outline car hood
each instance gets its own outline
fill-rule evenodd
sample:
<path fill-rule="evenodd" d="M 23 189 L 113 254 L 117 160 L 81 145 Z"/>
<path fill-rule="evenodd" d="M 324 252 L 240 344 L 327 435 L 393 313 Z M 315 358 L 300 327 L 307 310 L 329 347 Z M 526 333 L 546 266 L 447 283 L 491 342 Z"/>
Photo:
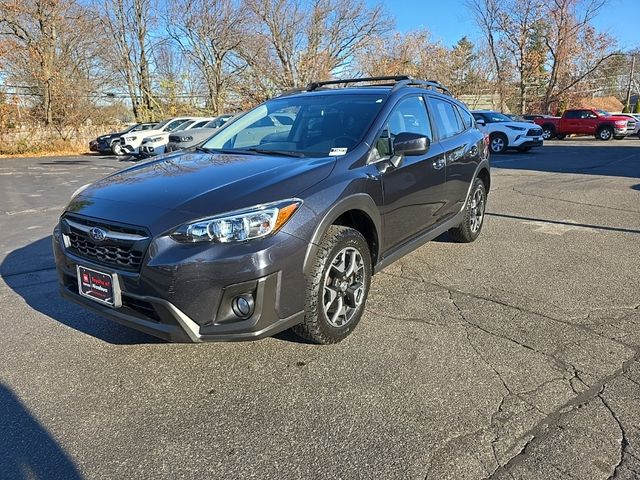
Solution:
<path fill-rule="evenodd" d="M 634 119 L 624 116 L 617 115 L 613 115 L 603 116 L 599 118 L 601 118 L 608 121 L 629 121 L 634 122 Z"/>
<path fill-rule="evenodd" d="M 200 152 L 180 152 L 123 170 L 92 184 L 73 199 L 66 210 L 91 217 L 148 227 L 154 235 L 188 221 L 266 203 L 295 197 L 303 191 L 326 178 L 335 166 L 335 158 L 309 159 L 274 156 L 217 154 Z"/>
<path fill-rule="evenodd" d="M 122 137 L 129 137 L 133 136 L 146 138 L 152 136 L 157 136 L 157 135 L 165 133 L 164 131 L 156 130 L 143 130 L 145 131 L 141 131 L 131 132 L 120 135 Z"/>
<path fill-rule="evenodd" d="M 174 137 L 176 137 L 176 142 L 178 137 L 185 137 L 189 136 L 194 139 L 186 143 L 192 142 L 196 140 L 203 140 L 210 137 L 220 129 L 214 128 L 199 128 L 197 129 L 193 129 L 181 132 L 172 133 L 169 137 L 170 141 Z"/>
<path fill-rule="evenodd" d="M 539 126 L 532 122 L 522 122 L 514 121 L 512 122 L 504 122 L 505 127 L 506 126 L 511 126 L 528 129 L 534 128 L 539 128 Z"/>

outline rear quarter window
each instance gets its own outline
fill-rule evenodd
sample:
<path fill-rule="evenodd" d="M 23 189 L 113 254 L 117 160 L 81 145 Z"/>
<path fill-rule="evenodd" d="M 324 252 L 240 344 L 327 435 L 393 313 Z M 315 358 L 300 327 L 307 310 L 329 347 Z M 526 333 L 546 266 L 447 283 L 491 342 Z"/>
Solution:
<path fill-rule="evenodd" d="M 474 122 L 474 120 L 470 112 L 468 111 L 464 108 L 458 105 L 456 107 L 460 116 L 462 119 L 465 129 L 467 129 L 471 128 Z"/>
<path fill-rule="evenodd" d="M 456 112 L 456 106 L 445 100 L 433 97 L 429 97 L 429 105 L 433 115 L 440 139 L 443 140 L 454 136 L 460 133 L 465 129 L 462 120 Z"/>

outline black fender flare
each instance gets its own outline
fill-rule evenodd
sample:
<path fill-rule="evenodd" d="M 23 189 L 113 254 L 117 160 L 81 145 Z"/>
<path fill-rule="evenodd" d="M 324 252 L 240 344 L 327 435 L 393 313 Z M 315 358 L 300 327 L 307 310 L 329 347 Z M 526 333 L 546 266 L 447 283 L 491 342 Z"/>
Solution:
<path fill-rule="evenodd" d="M 311 238 L 308 245 L 304 260 L 303 269 L 305 275 L 309 272 L 323 236 L 329 227 L 344 213 L 351 210 L 359 210 L 365 213 L 372 221 L 379 240 L 382 229 L 382 218 L 380 214 L 379 208 L 375 203 L 372 197 L 364 193 L 356 193 L 343 198 L 337 203 L 331 207 L 320 221 Z M 377 258 L 379 252 L 371 252 Z M 377 249 L 380 250 L 380 244 Z"/>

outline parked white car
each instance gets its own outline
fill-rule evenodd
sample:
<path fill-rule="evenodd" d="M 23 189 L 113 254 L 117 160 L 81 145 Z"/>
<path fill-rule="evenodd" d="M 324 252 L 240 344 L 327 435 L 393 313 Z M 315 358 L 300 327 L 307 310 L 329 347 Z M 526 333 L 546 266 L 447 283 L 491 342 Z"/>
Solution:
<path fill-rule="evenodd" d="M 492 153 L 503 153 L 510 149 L 516 149 L 521 152 L 527 151 L 534 147 L 538 147 L 543 145 L 543 131 L 541 127 L 533 123 L 515 121 L 503 114 L 498 112 L 486 110 L 471 111 L 481 132 L 489 135 L 489 145 Z"/>
<path fill-rule="evenodd" d="M 154 129 L 141 132 L 135 132 L 130 134 L 126 134 L 120 137 L 120 143 L 122 146 L 122 154 L 138 154 L 140 146 L 145 138 L 152 137 L 159 134 L 165 133 L 169 133 L 185 122 L 199 119 L 192 117 L 178 117 L 159 122 Z"/>
<path fill-rule="evenodd" d="M 216 117 L 200 117 L 187 120 L 171 131 L 167 131 L 155 134 L 145 137 L 140 145 L 139 152 L 141 156 L 152 156 L 161 154 L 165 152 L 166 146 L 169 142 L 169 136 L 171 133 L 203 127 Z"/>

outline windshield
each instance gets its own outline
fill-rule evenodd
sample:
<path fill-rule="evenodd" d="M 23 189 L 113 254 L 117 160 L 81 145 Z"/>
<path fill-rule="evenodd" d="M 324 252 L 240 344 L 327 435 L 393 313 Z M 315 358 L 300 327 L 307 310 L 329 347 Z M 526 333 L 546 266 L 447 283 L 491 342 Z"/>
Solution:
<path fill-rule="evenodd" d="M 482 112 L 482 117 L 486 122 L 490 123 L 507 122 L 511 122 L 515 120 L 501 113 L 495 112 Z"/>
<path fill-rule="evenodd" d="M 219 117 L 209 122 L 202 127 L 205 128 L 218 128 L 220 127 L 230 119 L 230 117 Z"/>
<path fill-rule="evenodd" d="M 598 110 L 594 110 L 601 116 L 609 116 L 612 115 L 608 112 L 603 110 Z"/>
<path fill-rule="evenodd" d="M 380 110 L 386 96 L 373 94 L 328 94 L 278 98 L 264 103 L 228 125 L 204 144 L 203 148 L 245 153 L 258 150 L 262 153 L 287 154 L 304 157 L 320 157 L 344 155 L 359 144 L 371 123 Z"/>

